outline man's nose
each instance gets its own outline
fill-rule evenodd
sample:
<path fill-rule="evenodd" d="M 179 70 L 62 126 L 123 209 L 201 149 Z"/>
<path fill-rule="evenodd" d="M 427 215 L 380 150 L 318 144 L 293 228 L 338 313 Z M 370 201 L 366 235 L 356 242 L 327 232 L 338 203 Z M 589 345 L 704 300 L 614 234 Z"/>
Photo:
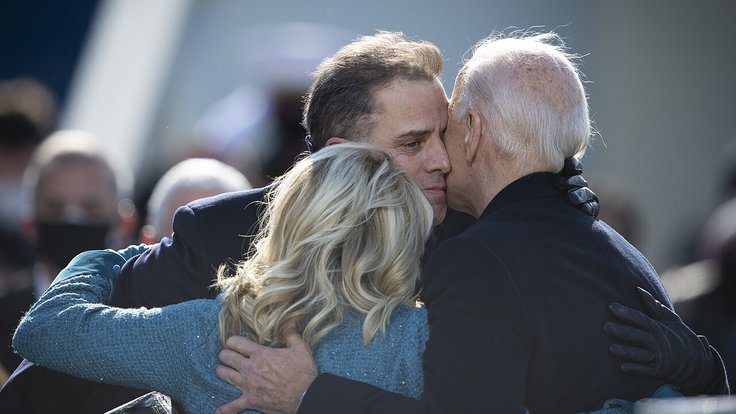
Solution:
<path fill-rule="evenodd" d="M 444 144 L 440 137 L 434 137 L 431 141 L 431 152 L 429 162 L 430 171 L 438 171 L 446 174 L 450 172 L 451 168 L 449 157 Z"/>

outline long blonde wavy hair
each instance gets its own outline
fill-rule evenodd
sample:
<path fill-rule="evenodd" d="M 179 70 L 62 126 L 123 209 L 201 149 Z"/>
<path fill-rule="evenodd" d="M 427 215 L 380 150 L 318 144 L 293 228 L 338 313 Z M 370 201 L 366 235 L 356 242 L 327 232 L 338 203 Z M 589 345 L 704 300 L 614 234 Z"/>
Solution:
<path fill-rule="evenodd" d="M 342 322 L 345 311 L 352 310 L 364 315 L 363 340 L 365 345 L 379 332 L 384 333 L 393 309 L 400 304 L 414 304 L 415 285 L 420 272 L 419 260 L 432 226 L 432 208 L 412 178 L 390 166 L 388 154 L 374 146 L 356 143 L 345 143 L 324 148 L 297 163 L 282 177 L 269 195 L 266 211 L 248 257 L 235 266 L 234 273 L 224 265 L 219 268 L 217 286 L 222 290 L 224 305 L 219 316 L 220 337 L 223 343 L 229 336 L 242 334 L 245 328 L 252 339 L 263 345 L 283 344 L 283 327 L 292 320 L 297 323 L 308 345 L 312 347 L 331 330 Z"/>

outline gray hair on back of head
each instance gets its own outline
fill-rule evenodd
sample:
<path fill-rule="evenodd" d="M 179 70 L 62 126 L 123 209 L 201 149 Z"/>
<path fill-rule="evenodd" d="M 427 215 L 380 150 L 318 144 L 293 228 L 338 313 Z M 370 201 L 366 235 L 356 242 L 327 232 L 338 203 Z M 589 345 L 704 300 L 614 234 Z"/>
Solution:
<path fill-rule="evenodd" d="M 584 155 L 592 130 L 587 99 L 579 71 L 575 64 L 579 56 L 568 53 L 562 39 L 555 32 L 532 34 L 525 32 L 515 32 L 508 35 L 495 33 L 479 42 L 472 50 L 471 57 L 465 62 L 458 75 L 459 97 L 452 102 L 453 114 L 456 119 L 462 119 L 471 110 L 477 112 L 489 127 L 500 155 L 522 167 L 532 165 L 542 166 L 546 171 L 556 172 L 562 169 L 565 158 Z"/>

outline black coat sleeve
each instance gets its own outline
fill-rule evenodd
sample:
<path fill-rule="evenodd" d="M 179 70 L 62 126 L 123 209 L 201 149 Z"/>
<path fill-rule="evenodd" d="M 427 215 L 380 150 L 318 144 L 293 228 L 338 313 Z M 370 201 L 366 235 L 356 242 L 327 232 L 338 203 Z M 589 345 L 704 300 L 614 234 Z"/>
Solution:
<path fill-rule="evenodd" d="M 526 371 L 531 340 L 523 306 L 515 287 L 500 261 L 484 247 L 469 239 L 455 239 L 445 243 L 434 252 L 428 264 L 424 298 L 427 306 L 430 325 L 430 336 L 424 356 L 424 392 L 420 400 L 415 400 L 365 384 L 326 374 L 319 375 L 307 391 L 298 413 L 363 413 L 380 412 L 384 413 L 523 412 Z"/>
<path fill-rule="evenodd" d="M 258 189 L 246 192 L 232 193 L 196 201 L 178 209 L 173 220 L 174 233 L 141 255 L 130 260 L 124 265 L 115 288 L 112 304 L 119 307 L 150 307 L 163 306 L 188 300 L 214 297 L 217 293 L 211 286 L 215 280 L 218 267 L 223 264 L 231 264 L 240 260 L 247 251 L 251 237 L 257 229 L 258 217 L 260 213 L 261 200 L 267 189 Z"/>

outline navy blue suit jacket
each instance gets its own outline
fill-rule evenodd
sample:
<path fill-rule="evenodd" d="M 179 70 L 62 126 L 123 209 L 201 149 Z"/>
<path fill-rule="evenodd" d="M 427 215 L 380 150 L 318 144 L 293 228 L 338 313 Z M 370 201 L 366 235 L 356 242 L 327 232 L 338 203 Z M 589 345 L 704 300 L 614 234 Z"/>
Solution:
<path fill-rule="evenodd" d="M 235 263 L 247 253 L 253 235 L 257 232 L 264 199 L 270 187 L 230 193 L 195 201 L 178 209 L 175 215 L 173 225 L 174 233 L 137 258 L 126 263 L 116 284 L 112 305 L 122 307 L 158 307 L 194 299 L 216 297 L 216 290 L 212 287 L 218 267 L 223 264 Z"/>

